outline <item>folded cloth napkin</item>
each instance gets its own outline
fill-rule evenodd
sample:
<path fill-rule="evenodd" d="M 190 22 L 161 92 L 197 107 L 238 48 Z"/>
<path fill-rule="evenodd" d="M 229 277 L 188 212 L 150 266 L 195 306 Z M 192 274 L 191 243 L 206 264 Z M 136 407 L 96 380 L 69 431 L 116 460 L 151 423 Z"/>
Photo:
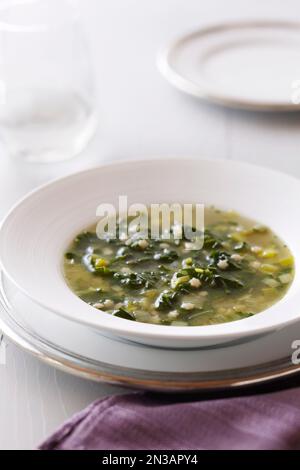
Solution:
<path fill-rule="evenodd" d="M 134 393 L 109 397 L 95 402 L 67 422 L 39 447 L 43 450 L 115 450 L 120 449 L 125 450 L 153 450 L 256 449 L 300 449 L 300 388 L 258 395 L 197 401 L 194 399 L 172 395 L 162 395 L 146 393 Z"/>

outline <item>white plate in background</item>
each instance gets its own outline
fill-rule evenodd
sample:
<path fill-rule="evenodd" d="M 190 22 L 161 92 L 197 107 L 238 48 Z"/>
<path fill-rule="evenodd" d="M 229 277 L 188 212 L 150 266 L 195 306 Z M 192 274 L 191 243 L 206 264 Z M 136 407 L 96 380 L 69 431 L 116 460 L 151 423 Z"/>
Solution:
<path fill-rule="evenodd" d="M 160 52 L 158 58 L 158 67 L 162 74 L 172 85 L 189 94 L 218 104 L 234 108 L 243 108 L 251 110 L 274 111 L 296 111 L 300 109 L 300 23 L 284 21 L 255 21 L 224 23 L 203 28 L 181 37 L 174 41 Z"/>

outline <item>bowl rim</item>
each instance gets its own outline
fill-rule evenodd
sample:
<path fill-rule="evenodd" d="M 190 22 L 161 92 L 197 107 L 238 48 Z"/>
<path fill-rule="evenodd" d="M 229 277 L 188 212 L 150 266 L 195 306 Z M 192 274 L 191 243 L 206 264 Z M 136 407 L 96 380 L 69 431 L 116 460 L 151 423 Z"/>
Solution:
<path fill-rule="evenodd" d="M 172 326 L 151 324 L 139 322 L 133 322 L 112 316 L 103 311 L 109 319 L 108 324 L 101 324 L 101 315 L 97 317 L 98 321 L 92 321 L 92 316 L 82 315 L 77 319 L 65 309 L 54 309 L 46 303 L 42 301 L 15 280 L 3 262 L 0 249 L 0 268 L 13 285 L 30 299 L 44 308 L 71 321 L 75 321 L 84 325 L 121 336 L 127 335 L 138 338 L 142 337 L 150 339 L 176 339 L 181 340 L 202 339 L 225 339 L 229 337 L 233 339 L 267 333 L 289 325 L 299 320 L 299 316 L 287 319 L 282 318 L 280 322 L 264 325 L 255 325 L 255 316 L 248 318 L 214 325 L 196 326 Z M 264 170 L 275 175 L 288 178 L 300 185 L 300 180 L 294 176 L 281 171 L 263 166 L 241 161 L 215 158 L 200 158 L 194 157 L 190 158 L 178 157 L 155 157 L 146 159 L 125 159 L 106 162 L 56 178 L 33 189 L 17 201 L 9 210 L 0 223 L 0 242 L 3 230 L 16 210 L 39 192 L 50 187 L 54 187 L 57 183 L 63 183 L 79 176 L 87 175 L 95 171 L 100 171 L 106 168 L 122 166 L 140 165 L 165 162 L 180 162 L 201 165 L 201 163 L 213 163 L 256 170 Z M 237 327 L 234 331 L 225 331 L 233 325 L 245 325 L 245 321 L 249 323 L 246 330 Z M 69 288 L 69 292 L 93 312 L 94 308 L 83 301 Z M 257 314 L 261 315 L 277 306 L 285 300 L 286 296 L 267 309 Z"/>

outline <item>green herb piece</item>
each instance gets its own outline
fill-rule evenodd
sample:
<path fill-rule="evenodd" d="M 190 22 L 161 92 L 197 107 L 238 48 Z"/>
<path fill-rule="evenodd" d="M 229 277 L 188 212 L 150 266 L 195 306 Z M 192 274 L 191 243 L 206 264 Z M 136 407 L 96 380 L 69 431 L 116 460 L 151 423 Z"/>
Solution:
<path fill-rule="evenodd" d="M 178 295 L 175 291 L 165 290 L 158 296 L 156 300 L 154 305 L 156 309 L 161 311 L 164 310 L 169 310 L 174 307 Z"/>
<path fill-rule="evenodd" d="M 178 259 L 178 255 L 176 251 L 173 251 L 165 249 L 163 252 L 156 252 L 153 257 L 155 261 L 159 261 L 167 263 L 170 263 Z"/>
<path fill-rule="evenodd" d="M 137 321 L 136 320 L 133 314 L 129 312 L 122 308 L 120 308 L 118 309 L 113 311 L 112 314 L 113 316 L 124 319 L 133 321 Z"/>

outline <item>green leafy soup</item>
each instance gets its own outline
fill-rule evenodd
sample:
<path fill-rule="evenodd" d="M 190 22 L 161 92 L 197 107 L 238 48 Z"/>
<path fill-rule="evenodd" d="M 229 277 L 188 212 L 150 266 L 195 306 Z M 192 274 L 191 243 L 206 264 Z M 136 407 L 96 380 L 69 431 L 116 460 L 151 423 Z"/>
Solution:
<path fill-rule="evenodd" d="M 124 319 L 161 325 L 188 326 L 210 325 L 242 319 L 253 315 L 266 309 L 283 297 L 292 282 L 294 275 L 294 260 L 287 246 L 267 227 L 259 225 L 231 211 L 221 211 L 214 208 L 205 209 L 204 246 L 196 250 L 190 240 L 182 239 L 178 240 L 171 236 L 171 240 L 151 239 L 140 239 L 134 236 L 121 240 L 119 238 L 102 240 L 97 237 L 95 227 L 78 235 L 69 248 L 64 258 L 64 272 L 67 283 L 77 296 L 100 311 L 99 315 L 110 314 Z"/>

